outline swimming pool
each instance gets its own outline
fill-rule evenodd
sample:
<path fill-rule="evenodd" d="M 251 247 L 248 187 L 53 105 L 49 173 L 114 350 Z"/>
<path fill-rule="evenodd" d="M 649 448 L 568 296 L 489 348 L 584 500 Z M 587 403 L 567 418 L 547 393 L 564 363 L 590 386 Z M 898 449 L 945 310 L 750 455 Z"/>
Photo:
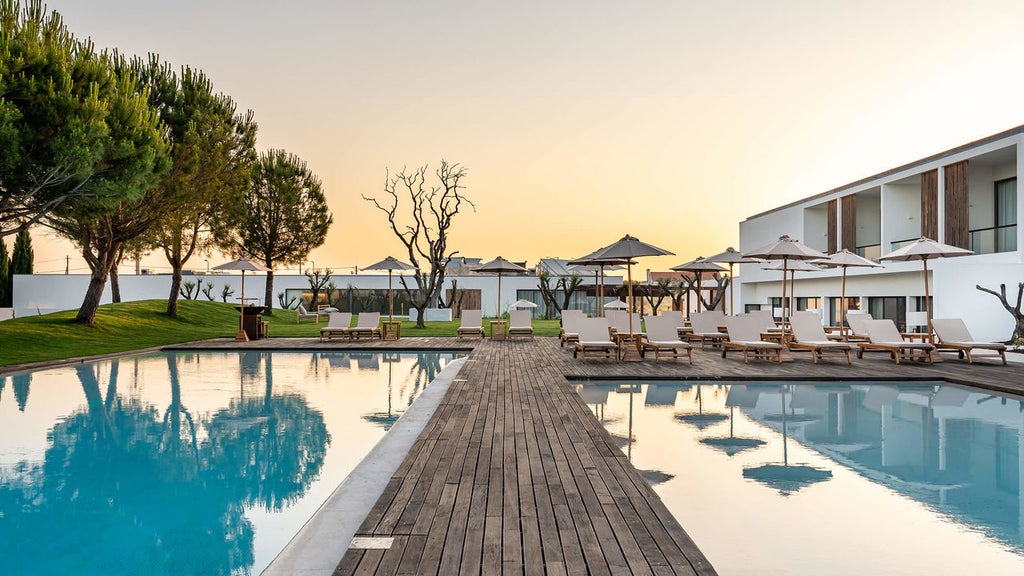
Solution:
<path fill-rule="evenodd" d="M 247 574 L 260 573 L 445 365 L 457 356 L 453 353 L 323 353 L 245 352 L 241 353 L 167 353 L 116 359 L 0 378 L 0 574 Z"/>
<path fill-rule="evenodd" d="M 578 385 L 581 396 L 721 574 L 1024 574 L 1024 399 L 939 383 L 888 384 L 832 383 L 705 384 L 672 382 L 584 383 Z"/>

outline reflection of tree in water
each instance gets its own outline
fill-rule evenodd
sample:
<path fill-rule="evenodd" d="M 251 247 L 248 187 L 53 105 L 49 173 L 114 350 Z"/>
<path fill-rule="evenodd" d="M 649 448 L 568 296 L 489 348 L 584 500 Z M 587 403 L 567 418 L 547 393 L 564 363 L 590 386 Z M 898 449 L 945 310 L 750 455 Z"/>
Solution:
<path fill-rule="evenodd" d="M 210 440 L 206 457 L 216 462 L 216 478 L 231 490 L 232 496 L 247 505 L 258 505 L 267 510 L 277 511 L 301 497 L 312 480 L 318 477 L 330 438 L 321 412 L 309 407 L 304 397 L 297 394 L 273 395 L 272 356 L 265 353 L 265 390 L 262 398 L 242 398 L 216 413 L 209 423 Z"/>
<path fill-rule="evenodd" d="M 28 399 L 31 381 L 31 374 L 20 374 L 12 377 L 13 389 L 14 395 L 20 411 L 24 412 Z"/>
<path fill-rule="evenodd" d="M 207 425 L 209 441 L 197 442 L 196 424 L 182 402 L 181 385 L 174 357 L 168 359 L 172 400 L 162 419 L 156 407 L 117 393 L 118 362 L 113 360 L 105 393 L 92 366 L 75 368 L 86 398 L 86 407 L 54 425 L 43 464 L 19 463 L 12 478 L 4 478 L 0 486 L 0 534 L 19 534 L 21 538 L 0 538 L 0 574 L 22 573 L 30 565 L 34 574 L 79 574 L 89 570 L 99 574 L 225 574 L 247 572 L 254 561 L 252 524 L 244 517 L 245 507 L 254 501 L 274 510 L 300 496 L 320 470 L 328 437 L 322 416 L 297 395 L 273 397 L 270 380 L 263 398 L 237 403 L 219 413 Z M 228 421 L 249 418 L 250 413 L 261 421 L 243 427 L 227 425 Z"/>

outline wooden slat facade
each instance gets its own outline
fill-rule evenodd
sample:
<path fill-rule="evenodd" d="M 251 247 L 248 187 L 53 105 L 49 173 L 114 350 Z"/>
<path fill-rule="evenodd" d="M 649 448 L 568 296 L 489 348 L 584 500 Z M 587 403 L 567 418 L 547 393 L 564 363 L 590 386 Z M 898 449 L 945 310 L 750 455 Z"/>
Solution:
<path fill-rule="evenodd" d="M 838 240 L 837 236 L 838 232 L 838 201 L 834 199 L 827 202 L 827 253 L 832 254 L 837 251 Z"/>
<path fill-rule="evenodd" d="M 925 172 L 920 175 L 921 197 L 921 235 L 936 240 L 938 239 L 938 169 Z"/>
<path fill-rule="evenodd" d="M 856 195 L 850 194 L 841 198 L 840 214 L 841 220 L 841 248 L 846 249 L 852 252 L 856 252 L 856 231 L 857 227 L 856 212 Z"/>
<path fill-rule="evenodd" d="M 944 167 L 944 199 L 945 243 L 951 245 L 963 248 L 968 248 L 969 240 L 969 196 L 968 173 L 968 161 L 964 160 Z"/>

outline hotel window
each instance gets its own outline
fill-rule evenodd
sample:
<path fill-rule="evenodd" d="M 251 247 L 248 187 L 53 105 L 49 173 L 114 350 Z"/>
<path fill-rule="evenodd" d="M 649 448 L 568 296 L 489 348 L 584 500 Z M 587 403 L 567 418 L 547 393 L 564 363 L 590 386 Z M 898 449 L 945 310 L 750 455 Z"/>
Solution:
<path fill-rule="evenodd" d="M 993 211 L 993 226 L 970 230 L 970 249 L 980 254 L 1017 251 L 1017 203 L 1016 178 L 1011 178 L 994 182 Z"/>

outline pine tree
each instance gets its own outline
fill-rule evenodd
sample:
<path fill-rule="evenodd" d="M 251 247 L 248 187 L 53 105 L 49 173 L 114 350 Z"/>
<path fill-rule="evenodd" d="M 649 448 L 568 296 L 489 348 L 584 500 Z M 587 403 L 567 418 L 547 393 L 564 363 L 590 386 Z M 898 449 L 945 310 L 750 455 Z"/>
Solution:
<path fill-rule="evenodd" d="M 31 244 L 31 238 L 28 230 L 23 230 L 17 234 L 11 259 L 9 274 L 32 274 L 34 267 L 34 253 Z"/>

